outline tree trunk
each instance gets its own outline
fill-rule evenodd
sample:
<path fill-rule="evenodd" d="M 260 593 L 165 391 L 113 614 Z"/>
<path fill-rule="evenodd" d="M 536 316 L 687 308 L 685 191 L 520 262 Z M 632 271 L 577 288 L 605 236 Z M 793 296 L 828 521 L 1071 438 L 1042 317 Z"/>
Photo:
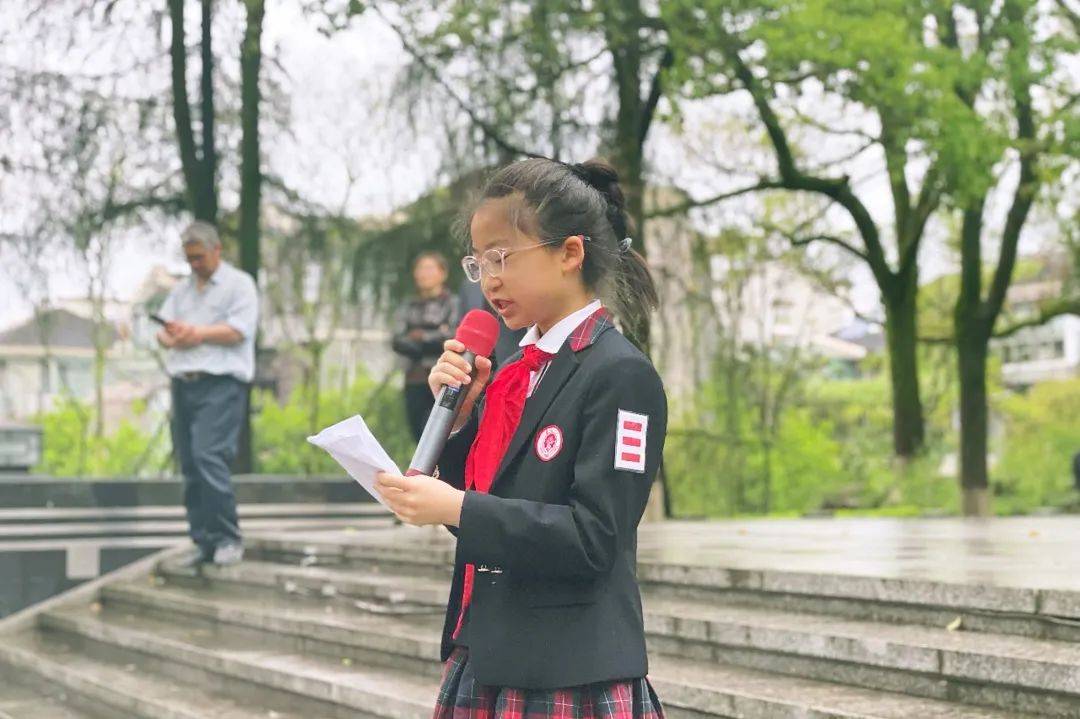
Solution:
<path fill-rule="evenodd" d="M 916 298 L 915 281 L 909 279 L 910 284 L 884 296 L 886 314 L 886 333 L 890 370 L 893 412 L 893 441 L 895 455 L 904 460 L 910 459 L 922 448 L 925 437 L 924 419 L 918 379 Z"/>
<path fill-rule="evenodd" d="M 198 206 L 202 208 L 209 221 L 216 222 L 218 214 L 218 203 L 216 185 L 217 158 L 215 143 L 215 108 L 213 82 L 214 59 L 212 44 L 212 0 L 201 0 L 201 42 L 200 117 L 202 133 L 202 155 L 199 185 L 194 191 L 198 198 Z"/>
<path fill-rule="evenodd" d="M 632 228 L 634 247 L 642 256 L 646 255 L 645 231 L 643 158 L 644 132 L 648 122 L 646 115 L 647 104 L 642 100 L 642 62 L 640 32 L 645 18 L 638 0 L 608 3 L 605 14 L 607 41 L 612 56 L 618 96 L 618 107 L 615 120 L 613 146 L 614 155 L 613 164 L 618 172 Z M 646 514 L 649 520 L 663 519 L 669 517 L 671 509 L 665 471 L 661 465 Z M 650 347 L 651 321 L 650 311 L 635 312 L 627 323 L 627 335 L 648 356 Z"/>
<path fill-rule="evenodd" d="M 196 144 L 192 124 L 191 110 L 187 92 L 187 59 L 184 28 L 184 0 L 168 0 L 169 13 L 172 32 L 170 48 L 173 113 L 188 208 L 195 218 L 217 225 L 217 204 L 214 180 L 216 173 L 216 157 L 211 143 L 209 156 L 204 152 L 202 158 Z M 201 103 L 204 137 L 207 131 L 213 132 L 214 101 L 208 73 L 212 72 L 212 59 L 208 65 L 204 54 L 203 81 Z M 212 52 L 208 6 L 209 0 L 204 0 L 202 38 L 204 53 Z"/>
<path fill-rule="evenodd" d="M 976 326 L 978 318 L 968 318 L 964 325 L 965 332 L 957 335 L 956 344 L 959 375 L 960 409 L 960 463 L 963 515 L 968 516 L 988 516 L 990 512 L 987 454 L 988 414 L 986 371 L 989 336 L 979 331 Z"/>
<path fill-rule="evenodd" d="M 98 317 L 95 312 L 94 343 L 94 362 L 93 366 L 95 406 L 93 429 L 93 436 L 100 441 L 105 435 L 105 418 L 104 383 L 106 359 L 106 350 L 104 344 L 106 340 L 103 319 Z"/>
<path fill-rule="evenodd" d="M 635 1 L 626 3 L 609 3 L 605 16 L 608 46 L 612 56 L 618 99 L 618 103 L 611 142 L 613 164 L 619 175 L 619 183 L 623 192 L 634 241 L 634 249 L 644 256 L 647 252 L 644 240 L 645 222 L 643 206 L 644 185 L 642 152 L 643 148 L 642 135 L 645 105 L 642 100 L 642 62 L 639 32 L 644 20 L 639 3 Z M 631 339 L 647 354 L 649 348 L 650 318 L 647 312 L 636 313 L 627 329 Z"/>
<path fill-rule="evenodd" d="M 260 164 L 259 118 L 261 94 L 259 86 L 261 62 L 261 40 L 264 11 L 264 0 L 245 0 L 247 19 L 241 50 L 241 125 L 242 129 L 241 148 L 241 176 L 239 232 L 241 259 L 241 267 L 257 281 L 260 265 L 260 233 L 259 218 L 262 178 Z"/>
<path fill-rule="evenodd" d="M 263 0 L 245 0 L 247 19 L 241 49 L 241 174 L 239 234 L 241 267 L 258 283 L 261 258 L 260 229 L 261 183 L 259 123 L 260 101 L 261 36 L 265 9 Z M 253 468 L 250 389 L 241 432 L 242 440 L 239 448 L 236 465 L 240 472 L 251 472 Z M 258 334 L 256 334 L 256 357 L 258 357 Z"/>
<path fill-rule="evenodd" d="M 730 340 L 725 350 L 725 365 L 724 372 L 726 400 L 725 405 L 725 432 L 727 444 L 725 452 L 725 466 L 731 470 L 729 502 L 731 515 L 736 515 L 743 511 L 744 499 L 745 453 L 740 423 L 740 402 L 737 359 L 734 340 Z"/>
<path fill-rule="evenodd" d="M 320 429 L 319 420 L 321 397 L 321 376 L 323 369 L 323 347 L 316 342 L 309 348 L 310 354 L 310 372 L 307 389 L 309 394 L 308 413 L 308 428 L 309 434 L 317 434 Z"/>

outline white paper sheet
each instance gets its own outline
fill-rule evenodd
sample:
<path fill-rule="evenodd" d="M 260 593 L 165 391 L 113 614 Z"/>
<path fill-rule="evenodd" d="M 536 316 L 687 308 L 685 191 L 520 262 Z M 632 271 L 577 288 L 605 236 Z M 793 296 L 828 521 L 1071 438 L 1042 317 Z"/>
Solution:
<path fill-rule="evenodd" d="M 307 438 L 310 443 L 325 450 L 370 494 L 382 505 L 387 506 L 374 488 L 375 476 L 380 471 L 401 475 L 401 471 L 373 435 L 360 415 L 356 415 L 322 430 L 316 435 Z"/>

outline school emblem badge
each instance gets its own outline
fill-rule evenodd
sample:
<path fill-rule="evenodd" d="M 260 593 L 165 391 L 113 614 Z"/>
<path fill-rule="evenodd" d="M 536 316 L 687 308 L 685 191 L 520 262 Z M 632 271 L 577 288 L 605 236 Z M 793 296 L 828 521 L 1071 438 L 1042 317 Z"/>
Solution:
<path fill-rule="evenodd" d="M 648 415 L 635 413 L 620 409 L 617 420 L 614 468 L 641 473 L 645 473 L 645 462 Z"/>
<path fill-rule="evenodd" d="M 535 444 L 535 451 L 538 458 L 544 462 L 548 462 L 558 455 L 562 448 L 564 442 L 562 430 L 556 425 L 549 425 L 540 431 L 537 436 Z"/>

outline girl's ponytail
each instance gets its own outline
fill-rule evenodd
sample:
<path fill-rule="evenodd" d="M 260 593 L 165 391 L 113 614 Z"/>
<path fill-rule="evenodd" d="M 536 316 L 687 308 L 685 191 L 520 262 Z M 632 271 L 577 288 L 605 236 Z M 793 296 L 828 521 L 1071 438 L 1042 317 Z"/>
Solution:
<path fill-rule="evenodd" d="M 606 215 L 613 232 L 615 243 L 611 250 L 617 254 L 618 260 L 613 268 L 615 286 L 624 319 L 635 323 L 659 306 L 659 297 L 653 276 L 644 257 L 632 248 L 631 223 L 626 210 L 624 194 L 618 182 L 618 174 L 611 165 L 601 159 L 594 159 L 581 163 L 570 165 L 571 171 L 587 184 L 598 191 L 606 202 Z"/>

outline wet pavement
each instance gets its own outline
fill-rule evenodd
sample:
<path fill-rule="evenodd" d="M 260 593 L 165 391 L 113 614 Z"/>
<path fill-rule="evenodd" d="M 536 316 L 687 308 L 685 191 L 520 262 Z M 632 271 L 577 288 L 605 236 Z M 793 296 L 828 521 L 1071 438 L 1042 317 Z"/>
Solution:
<path fill-rule="evenodd" d="M 903 579 L 1035 589 L 1080 590 L 1080 516 L 1055 516 L 982 519 L 820 519 L 709 521 L 671 521 L 640 526 L 638 560 L 687 565 Z M 392 536 L 440 546 L 452 546 L 454 539 L 441 527 L 404 527 L 384 530 L 355 530 L 289 533 L 319 541 L 348 544 L 390 541 Z"/>
<path fill-rule="evenodd" d="M 639 529 L 639 559 L 731 568 L 852 575 L 1024 588 L 1080 590 L 1080 516 L 973 519 L 822 519 L 691 522 L 675 521 L 643 526 Z"/>

